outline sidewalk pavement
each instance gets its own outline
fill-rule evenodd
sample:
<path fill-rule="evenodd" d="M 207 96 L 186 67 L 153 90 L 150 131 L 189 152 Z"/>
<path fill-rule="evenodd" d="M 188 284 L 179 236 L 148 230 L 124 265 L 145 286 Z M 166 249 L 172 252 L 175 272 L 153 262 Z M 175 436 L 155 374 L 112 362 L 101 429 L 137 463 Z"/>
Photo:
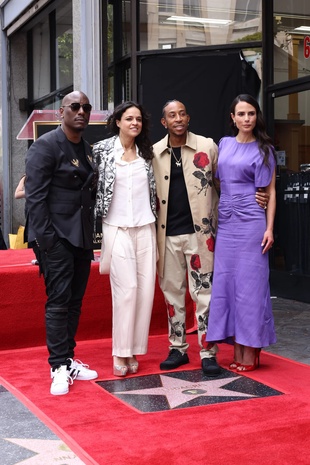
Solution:
<path fill-rule="evenodd" d="M 310 365 L 310 304 L 296 301 L 279 298 L 272 296 L 272 305 L 275 323 L 277 339 L 277 343 L 264 350 L 302 363 Z"/>

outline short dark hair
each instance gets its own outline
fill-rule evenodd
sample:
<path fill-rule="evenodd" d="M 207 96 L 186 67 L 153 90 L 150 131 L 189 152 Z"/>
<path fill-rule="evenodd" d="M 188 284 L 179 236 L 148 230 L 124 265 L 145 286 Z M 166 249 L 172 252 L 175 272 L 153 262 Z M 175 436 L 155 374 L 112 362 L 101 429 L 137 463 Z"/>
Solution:
<path fill-rule="evenodd" d="M 167 101 L 166 102 L 163 107 L 162 110 L 162 116 L 164 119 L 165 115 L 165 110 L 167 106 L 171 103 L 176 102 L 180 102 L 183 106 L 184 104 L 184 107 L 187 113 L 186 106 L 184 103 L 177 99 L 172 99 Z"/>

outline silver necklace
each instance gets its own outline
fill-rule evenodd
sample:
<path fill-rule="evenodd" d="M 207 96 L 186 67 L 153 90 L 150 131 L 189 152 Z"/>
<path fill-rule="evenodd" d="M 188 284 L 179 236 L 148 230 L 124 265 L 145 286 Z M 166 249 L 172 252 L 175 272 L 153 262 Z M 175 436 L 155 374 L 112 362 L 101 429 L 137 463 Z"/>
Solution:
<path fill-rule="evenodd" d="M 181 163 L 182 157 L 181 159 L 181 155 L 180 153 L 180 157 L 178 160 L 174 152 L 172 147 L 170 147 L 170 152 L 173 156 L 175 160 L 175 163 L 177 167 L 181 167 Z"/>

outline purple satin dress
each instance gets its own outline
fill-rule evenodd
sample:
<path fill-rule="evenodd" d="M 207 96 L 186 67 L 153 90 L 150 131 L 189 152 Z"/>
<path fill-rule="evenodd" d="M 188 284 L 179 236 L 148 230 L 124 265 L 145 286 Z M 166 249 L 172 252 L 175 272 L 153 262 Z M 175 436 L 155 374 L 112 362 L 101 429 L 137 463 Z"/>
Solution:
<path fill-rule="evenodd" d="M 207 341 L 231 341 L 233 337 L 238 344 L 259 348 L 268 346 L 276 341 L 270 296 L 268 252 L 263 255 L 261 244 L 266 227 L 266 211 L 258 205 L 255 199 L 256 188 L 269 186 L 275 167 L 274 157 L 271 153 L 269 159 L 270 167 L 266 166 L 263 162 L 263 157 L 259 152 L 257 142 L 243 143 L 238 143 L 234 137 L 225 137 L 220 141 L 217 177 L 220 181 L 221 196 L 219 206 L 218 229 L 216 238 L 213 282 L 207 336 Z"/>

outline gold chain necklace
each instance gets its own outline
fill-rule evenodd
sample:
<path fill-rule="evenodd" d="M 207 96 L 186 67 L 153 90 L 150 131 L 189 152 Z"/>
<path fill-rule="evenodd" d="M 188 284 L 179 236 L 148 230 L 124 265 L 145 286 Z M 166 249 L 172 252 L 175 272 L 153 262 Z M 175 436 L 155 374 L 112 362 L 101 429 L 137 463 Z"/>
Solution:
<path fill-rule="evenodd" d="M 172 147 L 170 147 L 170 154 L 172 154 L 175 160 L 175 163 L 177 167 L 181 167 L 181 163 L 182 159 L 181 154 L 180 152 L 180 157 L 178 160 L 174 152 Z"/>

